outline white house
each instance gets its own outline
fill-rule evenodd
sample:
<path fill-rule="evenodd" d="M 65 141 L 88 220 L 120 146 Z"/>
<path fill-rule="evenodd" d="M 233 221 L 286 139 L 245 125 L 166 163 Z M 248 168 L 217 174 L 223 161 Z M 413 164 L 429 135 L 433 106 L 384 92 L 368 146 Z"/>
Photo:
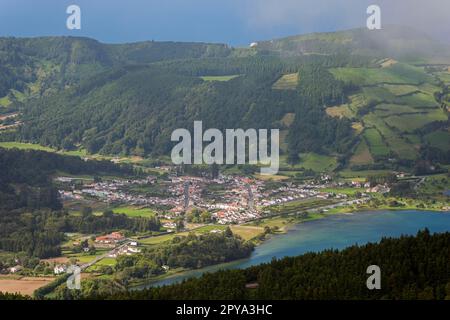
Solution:
<path fill-rule="evenodd" d="M 54 274 L 60 274 L 65 273 L 67 269 L 66 265 L 56 265 L 54 268 Z"/>
<path fill-rule="evenodd" d="M 10 268 L 9 267 L 9 272 L 14 273 L 21 271 L 23 268 L 22 266 L 18 265 L 15 266 Z"/>

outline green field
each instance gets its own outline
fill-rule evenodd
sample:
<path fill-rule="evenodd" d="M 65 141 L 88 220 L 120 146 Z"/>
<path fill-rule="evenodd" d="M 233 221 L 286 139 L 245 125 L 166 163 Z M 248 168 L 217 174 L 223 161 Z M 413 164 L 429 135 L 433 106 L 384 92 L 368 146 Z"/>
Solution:
<path fill-rule="evenodd" d="M 49 147 L 42 146 L 38 144 L 27 143 L 17 142 L 0 142 L 0 147 L 7 148 L 15 148 L 25 150 L 39 150 L 51 152 L 55 152 L 56 150 Z"/>
<path fill-rule="evenodd" d="M 299 77 L 298 73 L 291 73 L 293 74 L 288 74 L 284 75 L 273 84 L 272 88 L 278 90 L 295 90 L 298 84 Z"/>
<path fill-rule="evenodd" d="M 345 194 L 350 196 L 354 196 L 357 192 L 365 192 L 365 188 L 323 188 L 325 189 L 321 189 L 321 191 L 326 192 L 338 194 Z"/>
<path fill-rule="evenodd" d="M 447 131 L 436 131 L 429 134 L 424 137 L 425 141 L 429 143 L 432 147 L 438 148 L 444 151 L 449 151 L 450 149 L 450 133 Z"/>
<path fill-rule="evenodd" d="M 447 84 L 450 84 L 450 72 L 441 72 L 437 73 L 438 78 Z"/>
<path fill-rule="evenodd" d="M 155 211 L 152 210 L 148 208 L 142 208 L 131 206 L 124 206 L 120 207 L 117 207 L 112 209 L 113 212 L 116 213 L 124 214 L 131 217 L 151 217 L 155 216 Z"/>
<path fill-rule="evenodd" d="M 296 169 L 309 169 L 318 172 L 332 171 L 337 166 L 337 162 L 335 157 L 317 154 L 318 153 L 302 153 L 298 156 L 300 156 L 300 162 L 294 165 L 287 164 L 287 156 L 280 156 L 280 170 L 283 171 L 283 168 Z"/>
<path fill-rule="evenodd" d="M 433 96 L 433 95 L 421 92 L 412 94 L 400 97 L 398 97 L 392 102 L 399 104 L 408 105 L 413 107 L 424 108 L 431 108 L 436 107 L 439 105 L 438 104 Z"/>
<path fill-rule="evenodd" d="M 421 114 L 411 114 L 397 115 L 391 116 L 385 119 L 386 123 L 390 126 L 398 129 L 403 132 L 411 132 L 424 126 L 429 123 L 436 121 L 447 121 L 447 115 L 440 109 L 436 109 L 430 112 Z"/>
<path fill-rule="evenodd" d="M 233 233 L 240 236 L 241 237 L 245 240 L 249 240 L 254 238 L 264 232 L 264 229 L 261 227 L 253 226 L 235 225 L 230 226 L 230 227 Z"/>
<path fill-rule="evenodd" d="M 353 155 L 350 159 L 350 164 L 355 165 L 361 165 L 372 164 L 374 161 L 367 144 L 365 140 L 363 139 L 362 138 L 356 149 Z"/>
<path fill-rule="evenodd" d="M 372 87 L 363 87 L 362 91 L 367 100 L 371 102 L 382 103 L 390 103 L 394 102 L 397 97 L 388 90 L 380 86 L 374 86 Z"/>
<path fill-rule="evenodd" d="M 385 117 L 393 115 L 398 115 L 406 113 L 415 113 L 426 112 L 426 110 L 421 109 L 417 109 L 406 105 L 390 104 L 380 104 L 375 107 L 375 109 L 374 114 L 378 117 Z"/>
<path fill-rule="evenodd" d="M 384 142 L 381 136 L 377 130 L 373 128 L 368 128 L 370 129 L 365 130 L 364 135 L 369 145 L 369 148 L 372 155 L 377 156 L 387 156 L 389 153 L 389 148 Z"/>
<path fill-rule="evenodd" d="M 224 225 L 206 225 L 201 227 L 193 229 L 192 231 L 196 233 L 202 234 L 204 233 L 208 233 L 212 231 L 213 230 L 224 230 L 228 227 Z"/>
<path fill-rule="evenodd" d="M 437 107 L 438 105 L 433 95 L 428 93 L 422 92 L 418 92 L 419 88 L 415 87 L 417 92 L 406 95 L 398 96 L 394 94 L 386 88 L 379 86 L 373 87 L 363 87 L 363 93 L 366 97 L 368 101 L 379 103 L 388 103 L 401 105 L 405 105 L 413 107 L 424 108 L 428 108 Z M 415 86 L 413 86 L 406 86 L 411 88 Z"/>
<path fill-rule="evenodd" d="M 339 172 L 340 176 L 346 179 L 358 180 L 362 182 L 366 180 L 368 176 L 373 176 L 382 175 L 392 172 L 389 170 L 370 170 L 354 171 L 347 169 Z"/>
<path fill-rule="evenodd" d="M 414 93 L 418 91 L 418 87 L 417 86 L 409 85 L 399 85 L 383 84 L 383 88 L 385 88 L 391 93 L 396 96 L 400 96 L 409 94 Z"/>
<path fill-rule="evenodd" d="M 205 81 L 214 81 L 225 82 L 238 77 L 241 75 L 225 75 L 223 76 L 201 76 L 200 78 Z"/>
<path fill-rule="evenodd" d="M 400 158 L 405 159 L 413 159 L 416 157 L 417 153 L 415 146 L 409 143 L 388 127 L 385 122 L 381 118 L 377 117 L 372 113 L 371 113 L 363 117 L 366 128 L 367 127 L 376 127 L 385 139 L 385 141 L 389 147 L 391 151 L 395 152 Z"/>
<path fill-rule="evenodd" d="M 335 200 L 327 199 L 310 199 L 306 200 L 297 200 L 278 205 L 271 206 L 268 208 L 272 214 L 287 214 L 303 212 L 311 209 L 325 206 L 330 205 L 336 202 Z"/>
<path fill-rule="evenodd" d="M 352 83 L 360 85 L 370 85 L 387 83 L 388 84 L 408 84 L 417 85 L 426 82 L 432 82 L 433 80 L 430 76 L 425 73 L 423 69 L 409 65 L 400 63 L 399 63 L 387 68 L 333 68 L 329 71 L 334 75 L 336 79 L 341 80 L 348 83 Z"/>
<path fill-rule="evenodd" d="M 11 103 L 11 102 L 8 97 L 9 96 L 5 96 L 5 97 L 0 98 L 0 107 L 5 107 L 10 105 Z"/>
<path fill-rule="evenodd" d="M 164 242 L 172 240 L 175 236 L 180 236 L 189 234 L 187 233 L 179 233 L 177 234 L 173 233 L 169 233 L 171 234 L 166 234 L 157 236 L 153 236 L 148 238 L 140 239 L 138 241 L 143 244 L 146 245 L 155 245 L 160 244 Z"/>

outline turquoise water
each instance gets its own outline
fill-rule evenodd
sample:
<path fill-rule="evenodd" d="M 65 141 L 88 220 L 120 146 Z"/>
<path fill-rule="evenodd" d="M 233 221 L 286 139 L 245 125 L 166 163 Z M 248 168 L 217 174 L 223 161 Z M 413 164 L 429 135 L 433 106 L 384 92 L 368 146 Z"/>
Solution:
<path fill-rule="evenodd" d="M 407 210 L 409 211 L 387 211 L 365 212 L 350 214 L 335 215 L 319 220 L 299 224 L 291 227 L 287 233 L 274 236 L 256 248 L 250 257 L 246 259 L 185 272 L 167 278 L 141 287 L 166 285 L 178 282 L 191 277 L 197 277 L 206 272 L 212 272 L 222 269 L 244 268 L 270 261 L 273 257 L 280 258 L 287 256 L 294 256 L 313 251 L 319 251 L 332 248 L 341 249 L 356 244 L 364 244 L 368 242 L 377 242 L 383 237 L 395 237 L 403 234 L 414 235 L 421 229 L 427 228 L 432 232 L 441 232 L 450 231 L 450 212 L 442 213 L 438 212 L 418 211 Z"/>

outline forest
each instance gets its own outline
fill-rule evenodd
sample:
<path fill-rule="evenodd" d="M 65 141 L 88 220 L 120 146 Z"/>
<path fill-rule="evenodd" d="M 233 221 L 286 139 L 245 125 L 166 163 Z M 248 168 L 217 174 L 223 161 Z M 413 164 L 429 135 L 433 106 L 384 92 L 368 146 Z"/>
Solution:
<path fill-rule="evenodd" d="M 63 211 L 58 192 L 52 181 L 52 175 L 58 172 L 64 172 L 70 174 L 97 174 L 105 173 L 123 176 L 135 175 L 132 167 L 125 165 L 116 165 L 109 161 L 85 161 L 78 157 L 66 156 L 42 151 L 9 149 L 0 148 L 0 211 L 0 250 L 16 252 L 26 252 L 28 256 L 43 258 L 60 256 L 60 244 L 64 239 L 64 232 L 100 233 L 123 229 L 135 232 L 142 232 L 160 229 L 160 221 L 155 218 L 130 218 L 125 215 L 115 214 L 108 211 L 99 216 L 93 215 L 92 210 L 85 208 L 80 216 L 75 216 Z"/>
<path fill-rule="evenodd" d="M 95 160 L 85 161 L 79 157 L 71 156 L 66 156 L 48 152 L 35 150 L 28 150 L 8 149 L 0 148 L 0 166 L 2 169 L 0 172 L 0 209 L 7 209 L 24 208 L 33 209 L 47 208 L 56 209 L 60 209 L 61 205 L 59 201 L 57 191 L 53 184 L 52 175 L 58 172 L 63 172 L 74 175 L 81 174 L 89 174 L 93 175 L 108 174 L 122 176 L 131 176 L 136 174 L 132 166 L 120 164 L 121 165 L 114 164 L 110 161 L 101 160 L 103 161 Z"/>

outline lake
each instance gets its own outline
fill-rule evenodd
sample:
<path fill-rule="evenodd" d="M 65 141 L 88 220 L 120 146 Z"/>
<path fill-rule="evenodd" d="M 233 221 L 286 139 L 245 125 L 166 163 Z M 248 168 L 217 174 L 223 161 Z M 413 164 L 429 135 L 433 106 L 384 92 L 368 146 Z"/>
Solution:
<path fill-rule="evenodd" d="M 432 232 L 441 232 L 450 231 L 450 212 L 438 212 L 407 210 L 403 211 L 376 211 L 334 215 L 318 220 L 298 224 L 291 227 L 287 233 L 275 235 L 258 246 L 249 258 L 245 259 L 184 272 L 138 287 L 141 288 L 165 285 L 175 283 L 191 277 L 197 277 L 206 272 L 212 272 L 223 269 L 245 268 L 250 266 L 268 262 L 273 258 L 282 258 L 286 256 L 294 256 L 313 251 L 315 252 L 330 248 L 341 249 L 356 244 L 362 244 L 379 241 L 383 237 L 396 237 L 403 234 L 414 235 L 421 229 L 427 228 Z"/>

